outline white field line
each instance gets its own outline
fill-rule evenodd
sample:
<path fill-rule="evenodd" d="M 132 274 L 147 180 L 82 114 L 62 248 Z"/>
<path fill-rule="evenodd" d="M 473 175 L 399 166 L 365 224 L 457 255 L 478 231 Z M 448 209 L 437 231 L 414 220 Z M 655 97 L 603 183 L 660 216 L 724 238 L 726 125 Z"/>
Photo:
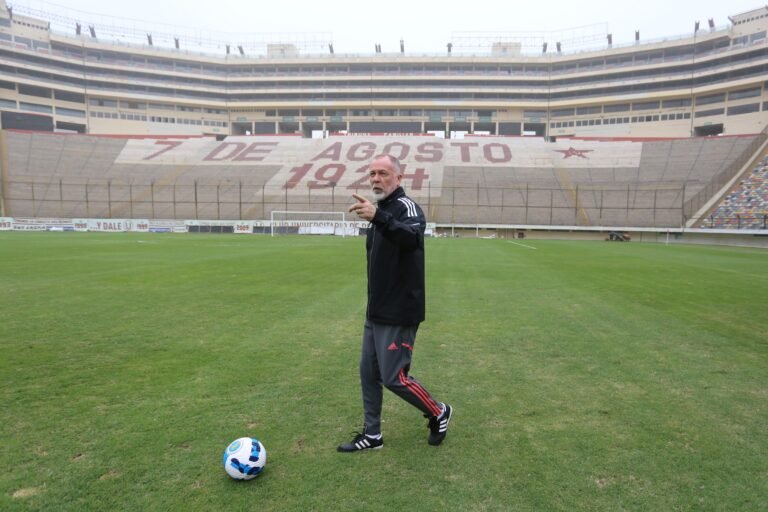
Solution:
<path fill-rule="evenodd" d="M 513 244 L 530 249 L 536 250 L 538 248 L 531 246 L 521 243 L 512 241 L 506 241 L 509 243 Z"/>

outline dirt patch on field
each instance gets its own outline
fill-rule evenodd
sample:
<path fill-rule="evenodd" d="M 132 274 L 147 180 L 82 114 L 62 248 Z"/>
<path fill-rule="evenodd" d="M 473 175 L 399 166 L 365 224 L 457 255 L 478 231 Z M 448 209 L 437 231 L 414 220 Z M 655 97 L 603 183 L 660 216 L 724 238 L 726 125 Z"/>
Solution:
<path fill-rule="evenodd" d="M 43 492 L 42 488 L 29 487 L 31 488 L 24 488 L 16 490 L 12 495 L 13 498 L 19 499 L 28 498 L 39 494 Z"/>

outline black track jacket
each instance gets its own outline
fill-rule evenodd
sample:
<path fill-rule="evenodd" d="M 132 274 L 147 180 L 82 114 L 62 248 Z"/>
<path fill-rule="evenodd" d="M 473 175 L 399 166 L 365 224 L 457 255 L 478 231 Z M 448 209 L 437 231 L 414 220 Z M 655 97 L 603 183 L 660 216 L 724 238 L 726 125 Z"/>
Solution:
<path fill-rule="evenodd" d="M 367 234 L 366 244 L 368 267 L 368 295 L 367 318 L 373 322 L 394 325 L 417 325 L 425 319 L 424 236 L 426 221 L 422 209 L 406 195 L 402 188 L 398 187 L 386 198 L 377 203 L 377 209 Z"/>

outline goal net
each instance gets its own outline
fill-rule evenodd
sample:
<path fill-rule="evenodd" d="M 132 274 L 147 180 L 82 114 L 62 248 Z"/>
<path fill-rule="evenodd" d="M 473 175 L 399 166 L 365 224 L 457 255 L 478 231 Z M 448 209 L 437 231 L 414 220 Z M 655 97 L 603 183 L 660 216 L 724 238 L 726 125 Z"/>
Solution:
<path fill-rule="evenodd" d="M 297 211 L 272 211 L 270 215 L 270 228 L 271 236 L 286 234 L 336 235 L 344 237 L 356 235 L 358 229 L 354 222 L 346 222 L 345 212 L 319 212 Z"/>

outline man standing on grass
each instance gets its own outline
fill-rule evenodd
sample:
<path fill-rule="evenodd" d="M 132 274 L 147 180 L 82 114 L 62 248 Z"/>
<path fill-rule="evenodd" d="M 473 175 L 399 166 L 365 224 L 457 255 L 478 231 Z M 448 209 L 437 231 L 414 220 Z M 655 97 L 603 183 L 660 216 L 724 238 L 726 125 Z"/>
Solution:
<path fill-rule="evenodd" d="M 406 195 L 400 184 L 403 176 L 400 162 L 392 156 L 382 155 L 374 158 L 369 168 L 369 180 L 376 205 L 356 193 L 352 196 L 358 201 L 348 209 L 370 223 L 366 241 L 368 276 L 368 302 L 362 342 L 360 373 L 364 411 L 363 433 L 357 433 L 352 441 L 338 446 L 340 453 L 382 448 L 381 418 L 383 391 L 385 387 L 421 411 L 429 421 L 429 445 L 438 445 L 444 440 L 452 413 L 451 406 L 434 400 L 424 387 L 409 374 L 416 333 L 425 316 L 424 235 L 426 225 L 425 217 L 420 207 Z"/>

